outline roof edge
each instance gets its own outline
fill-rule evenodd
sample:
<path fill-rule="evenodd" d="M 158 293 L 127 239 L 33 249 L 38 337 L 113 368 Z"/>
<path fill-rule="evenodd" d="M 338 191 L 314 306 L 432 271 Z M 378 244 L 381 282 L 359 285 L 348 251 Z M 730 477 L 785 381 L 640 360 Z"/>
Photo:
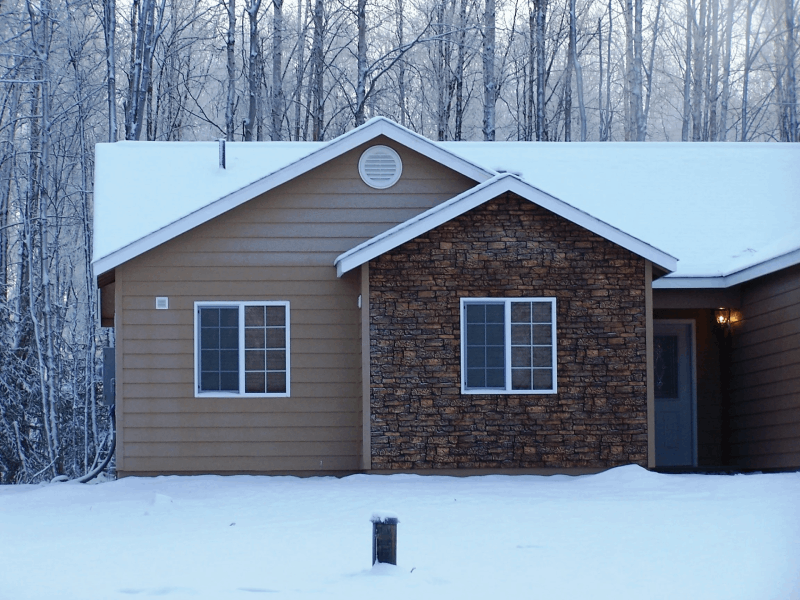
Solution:
<path fill-rule="evenodd" d="M 104 256 L 94 259 L 92 263 L 95 276 L 111 269 L 246 202 L 251 199 L 295 178 L 349 151 L 382 135 L 447 167 L 475 181 L 482 182 L 490 179 L 494 173 L 439 146 L 434 142 L 383 117 L 375 117 L 363 125 L 348 132 L 292 163 L 212 202 L 145 236 Z"/>
<path fill-rule="evenodd" d="M 533 186 L 511 174 L 500 174 L 358 245 L 337 257 L 334 262 L 339 276 L 424 233 L 506 192 L 512 192 L 643 257 L 669 272 L 673 272 L 678 267 L 676 258 L 569 204 Z"/>
<path fill-rule="evenodd" d="M 750 281 L 759 277 L 766 275 L 800 264 L 800 248 L 791 251 L 726 275 L 712 276 L 701 276 L 693 277 L 689 276 L 665 277 L 653 282 L 653 289 L 697 289 L 701 288 L 718 289 L 726 288 Z"/>

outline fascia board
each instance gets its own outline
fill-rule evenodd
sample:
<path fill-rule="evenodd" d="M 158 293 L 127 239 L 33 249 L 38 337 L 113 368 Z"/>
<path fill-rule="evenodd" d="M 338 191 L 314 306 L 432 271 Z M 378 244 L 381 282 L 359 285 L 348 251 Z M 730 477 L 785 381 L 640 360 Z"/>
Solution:
<path fill-rule="evenodd" d="M 715 289 L 727 288 L 800 264 L 800 248 L 787 253 L 723 276 L 675 277 L 665 277 L 653 282 L 653 289 L 696 289 L 700 288 Z"/>
<path fill-rule="evenodd" d="M 724 277 L 722 276 L 704 276 L 700 277 L 663 277 L 652 282 L 653 289 L 685 289 L 689 288 L 706 289 L 720 289 L 728 287 Z"/>
<path fill-rule="evenodd" d="M 337 138 L 321 148 L 289 165 L 217 200 L 150 234 L 93 262 L 93 270 L 95 277 L 228 211 L 341 155 L 381 135 L 385 136 L 478 182 L 486 181 L 492 177 L 493 173 L 453 154 L 423 137 L 401 127 L 384 118 L 374 118 L 363 126 Z"/>
<path fill-rule="evenodd" d="M 334 262 L 339 277 L 360 265 L 457 217 L 503 193 L 512 192 L 623 247 L 649 260 L 667 271 L 675 271 L 678 261 L 673 257 L 580 210 L 573 207 L 509 174 L 503 174 L 485 182 L 361 244 L 339 256 Z"/>

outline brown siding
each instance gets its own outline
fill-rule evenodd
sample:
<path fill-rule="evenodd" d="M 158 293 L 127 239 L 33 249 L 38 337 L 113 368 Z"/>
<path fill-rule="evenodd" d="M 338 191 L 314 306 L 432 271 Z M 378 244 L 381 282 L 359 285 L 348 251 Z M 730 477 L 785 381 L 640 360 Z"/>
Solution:
<path fill-rule="evenodd" d="M 101 325 L 103 327 L 114 327 L 115 299 L 115 284 L 112 280 L 112 282 L 101 287 L 100 288 Z"/>
<path fill-rule="evenodd" d="M 734 327 L 731 367 L 731 405 L 730 411 L 731 461 L 738 467 L 762 469 L 800 467 L 800 267 L 796 266 L 773 275 L 766 276 L 742 286 L 741 322 Z"/>
<path fill-rule="evenodd" d="M 647 437 L 645 260 L 614 244 L 527 201 L 505 195 L 471 211 L 369 262 L 370 304 L 372 463 L 374 469 L 569 468 L 601 468 L 634 462 L 647 466 Z M 517 297 L 521 296 L 557 298 L 558 394 L 460 394 L 460 297 Z"/>
<path fill-rule="evenodd" d="M 362 286 L 359 271 L 337 278 L 333 261 L 341 252 L 471 187 L 475 183 L 387 140 L 378 141 L 395 147 L 404 162 L 403 178 L 392 188 L 380 191 L 367 187 L 358 177 L 357 162 L 366 145 L 330 162 L 116 268 L 118 341 L 119 421 L 119 470 L 121 474 L 180 472 L 337 472 L 360 469 L 362 437 L 361 315 L 356 302 Z M 289 300 L 291 313 L 291 398 L 194 398 L 193 310 L 195 301 Z M 155 296 L 169 296 L 169 310 L 155 310 Z"/>

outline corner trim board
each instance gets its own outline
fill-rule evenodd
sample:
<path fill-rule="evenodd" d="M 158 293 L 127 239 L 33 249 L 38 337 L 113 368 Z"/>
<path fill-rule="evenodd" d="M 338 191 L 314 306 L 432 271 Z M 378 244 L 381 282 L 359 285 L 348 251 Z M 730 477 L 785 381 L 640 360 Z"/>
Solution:
<path fill-rule="evenodd" d="M 360 292 L 362 297 L 361 318 L 361 349 L 362 383 L 362 469 L 369 472 L 372 468 L 371 455 L 371 385 L 370 326 L 369 263 L 363 263 L 360 270 L 361 280 Z"/>

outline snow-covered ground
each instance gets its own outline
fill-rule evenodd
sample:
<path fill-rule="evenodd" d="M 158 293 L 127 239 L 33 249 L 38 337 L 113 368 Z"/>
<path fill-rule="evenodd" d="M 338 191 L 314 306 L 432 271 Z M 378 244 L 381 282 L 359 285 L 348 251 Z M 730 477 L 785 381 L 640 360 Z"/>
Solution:
<path fill-rule="evenodd" d="M 69 484 L 0 487 L 0 597 L 4 599 L 93 600 L 158 596 L 214 600 L 267 597 L 293 598 L 464 599 L 725 599 L 782 600 L 800 597 L 800 473 L 717 476 L 654 474 L 634 465 L 587 477 L 494 476 L 459 478 L 404 475 L 301 479 L 288 477 L 187 477 L 133 478 L 93 485 Z M 398 515 L 398 566 L 371 565 L 371 514 L 390 510 Z"/>

